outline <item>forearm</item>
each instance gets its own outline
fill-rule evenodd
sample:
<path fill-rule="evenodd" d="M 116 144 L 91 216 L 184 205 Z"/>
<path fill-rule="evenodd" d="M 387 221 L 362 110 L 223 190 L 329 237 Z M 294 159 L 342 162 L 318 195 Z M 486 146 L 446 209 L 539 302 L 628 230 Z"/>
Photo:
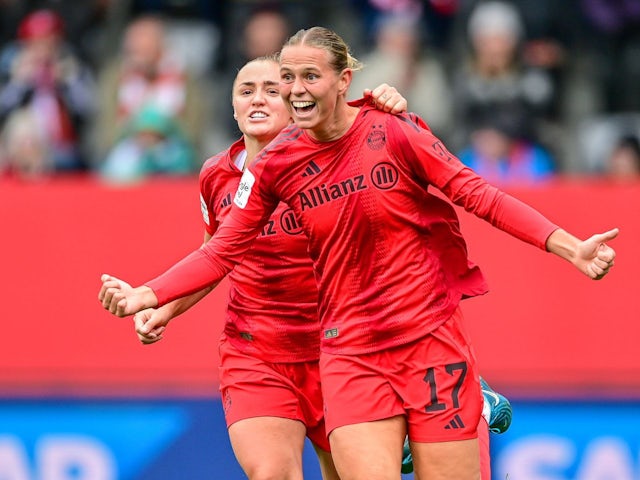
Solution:
<path fill-rule="evenodd" d="M 158 309 L 161 310 L 170 318 L 172 319 L 180 315 L 192 307 L 202 299 L 218 285 L 208 287 L 188 296 L 179 298 L 166 304 Z"/>
<path fill-rule="evenodd" d="M 216 230 L 215 235 L 198 250 L 193 252 L 160 276 L 146 283 L 157 299 L 157 305 L 161 306 L 179 298 L 194 294 L 208 287 L 212 288 L 217 284 L 237 265 L 241 262 L 244 256 L 250 248 L 277 204 L 265 207 L 262 203 L 252 209 L 246 205 L 241 209 L 234 206 L 222 225 Z"/>
<path fill-rule="evenodd" d="M 581 242 L 579 239 L 560 228 L 558 228 L 547 238 L 546 245 L 546 249 L 550 252 L 570 262 L 574 263 L 577 255 L 577 251 L 578 247 Z"/>
<path fill-rule="evenodd" d="M 207 288 L 211 290 L 213 286 L 220 282 L 231 269 L 231 266 L 225 266 L 220 262 L 212 261 L 203 248 L 193 252 L 164 273 L 145 284 L 153 293 L 157 300 L 157 306 L 162 306 L 180 298 L 193 295 Z"/>
<path fill-rule="evenodd" d="M 548 249 L 547 240 L 559 227 L 532 207 L 489 184 L 483 179 L 469 169 L 464 169 L 443 188 L 443 192 L 455 203 L 500 229 L 527 243 L 531 244 L 541 249 Z"/>

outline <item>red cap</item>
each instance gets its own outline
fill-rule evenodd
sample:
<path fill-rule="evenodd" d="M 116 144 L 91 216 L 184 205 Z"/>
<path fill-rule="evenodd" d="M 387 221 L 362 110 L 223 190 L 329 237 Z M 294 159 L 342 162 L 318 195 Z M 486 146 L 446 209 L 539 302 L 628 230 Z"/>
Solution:
<path fill-rule="evenodd" d="M 31 39 L 52 35 L 62 35 L 64 29 L 61 17 L 56 13 L 50 10 L 43 9 L 31 13 L 25 17 L 19 25 L 18 30 L 18 38 L 22 40 Z"/>

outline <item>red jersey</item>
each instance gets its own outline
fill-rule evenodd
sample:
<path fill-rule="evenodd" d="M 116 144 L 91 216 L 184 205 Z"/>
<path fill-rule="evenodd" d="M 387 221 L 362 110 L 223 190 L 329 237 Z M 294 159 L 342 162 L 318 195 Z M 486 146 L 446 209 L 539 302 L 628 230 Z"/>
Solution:
<path fill-rule="evenodd" d="M 521 239 L 543 248 L 547 238 L 557 227 L 537 212 L 485 182 L 447 151 L 422 120 L 411 114 L 393 116 L 364 105 L 348 132 L 333 142 L 318 142 L 294 125 L 284 130 L 255 160 L 244 175 L 234 200 L 236 204 L 225 223 L 208 245 L 148 284 L 162 303 L 217 281 L 239 262 L 262 224 L 281 199 L 290 206 L 309 240 L 309 250 L 319 283 L 319 310 L 322 332 L 321 349 L 330 353 L 357 354 L 372 352 L 411 342 L 426 335 L 449 318 L 462 297 L 486 293 L 487 287 L 479 269 L 469 261 L 455 211 L 449 203 L 430 193 L 430 186 L 438 188 L 457 204 Z"/>
<path fill-rule="evenodd" d="M 229 294 L 224 332 L 236 348 L 243 352 L 269 362 L 297 362 L 317 360 L 319 356 L 320 330 L 317 309 L 318 294 L 310 258 L 307 252 L 307 241 L 287 204 L 279 204 L 242 262 L 229 274 Z M 230 210 L 243 172 L 232 161 L 244 148 L 244 140 L 239 140 L 227 150 L 207 160 L 201 169 L 200 176 L 201 205 L 206 231 L 213 236 Z"/>

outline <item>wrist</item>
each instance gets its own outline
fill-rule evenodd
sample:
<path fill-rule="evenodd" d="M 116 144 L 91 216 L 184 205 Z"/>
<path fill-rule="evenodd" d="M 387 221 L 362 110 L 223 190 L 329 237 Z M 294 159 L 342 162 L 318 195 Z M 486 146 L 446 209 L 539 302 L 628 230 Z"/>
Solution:
<path fill-rule="evenodd" d="M 546 246 L 547 251 L 573 263 L 577 256 L 577 247 L 579 243 L 578 239 L 561 228 L 558 228 L 552 232 L 547 239 Z"/>
<path fill-rule="evenodd" d="M 141 298 L 144 308 L 154 308 L 158 306 L 158 300 L 154 292 L 149 286 L 143 285 L 143 286 L 136 288 L 136 292 Z"/>

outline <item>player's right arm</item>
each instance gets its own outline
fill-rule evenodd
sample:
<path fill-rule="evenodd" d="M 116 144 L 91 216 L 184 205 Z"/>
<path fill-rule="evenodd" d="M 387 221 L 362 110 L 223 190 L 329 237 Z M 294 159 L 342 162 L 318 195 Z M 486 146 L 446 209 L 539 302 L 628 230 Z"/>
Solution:
<path fill-rule="evenodd" d="M 139 340 L 144 344 L 151 344 L 163 339 L 162 335 L 170 321 L 174 318 L 180 315 L 192 307 L 213 290 L 214 286 L 210 286 L 200 291 L 188 296 L 177 299 L 159 308 L 151 308 L 141 311 L 134 315 L 134 327 Z M 203 246 L 211 239 L 212 235 L 205 230 Z"/>
<path fill-rule="evenodd" d="M 176 299 L 196 293 L 203 289 L 217 284 L 240 262 L 255 240 L 280 200 L 260 190 L 260 178 L 247 169 L 234 200 L 234 204 L 228 216 L 209 242 L 183 259 L 161 275 L 139 287 L 122 290 L 106 288 L 104 281 L 99 297 L 104 307 L 117 316 L 131 315 L 145 309 L 164 305 Z"/>

